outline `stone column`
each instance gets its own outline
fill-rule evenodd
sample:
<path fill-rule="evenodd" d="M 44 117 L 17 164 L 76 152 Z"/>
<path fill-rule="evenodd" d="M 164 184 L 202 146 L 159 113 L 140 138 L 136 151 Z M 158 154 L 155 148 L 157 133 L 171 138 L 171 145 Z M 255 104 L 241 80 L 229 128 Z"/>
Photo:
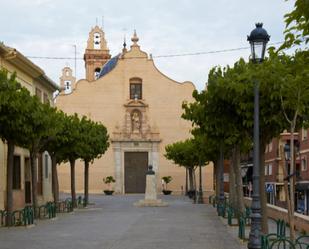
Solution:
<path fill-rule="evenodd" d="M 120 143 L 115 143 L 114 146 L 114 151 L 115 169 L 115 181 L 116 179 L 115 186 L 115 192 L 118 193 L 122 193 L 123 191 L 122 166 L 122 161 L 121 148 Z"/>

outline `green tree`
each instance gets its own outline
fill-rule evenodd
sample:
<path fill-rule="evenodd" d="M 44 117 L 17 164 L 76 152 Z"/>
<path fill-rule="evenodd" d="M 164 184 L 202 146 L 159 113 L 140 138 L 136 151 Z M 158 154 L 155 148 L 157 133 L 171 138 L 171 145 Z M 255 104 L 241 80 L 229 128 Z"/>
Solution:
<path fill-rule="evenodd" d="M 182 117 L 192 121 L 197 128 L 192 133 L 197 129 L 206 136 L 211 148 L 209 158 L 214 162 L 216 177 L 216 193 L 219 198 L 219 191 L 223 176 L 223 162 L 219 163 L 219 155 L 220 147 L 224 148 L 226 157 L 232 154 L 237 157 L 230 166 L 230 180 L 235 175 L 236 180 L 231 184 L 230 201 L 232 201 L 232 205 L 240 211 L 244 211 L 244 206 L 242 186 L 242 181 L 240 167 L 240 152 L 241 146 L 247 138 L 246 130 L 243 129 L 241 116 L 237 114 L 236 105 L 233 101 L 235 96 L 230 91 L 235 91 L 233 81 L 235 81 L 234 77 L 243 71 L 245 64 L 242 60 L 232 68 L 224 68 L 218 67 L 211 70 L 209 76 L 207 90 L 200 93 L 195 91 L 193 94 L 196 102 L 183 105 L 185 112 Z"/>
<path fill-rule="evenodd" d="M 11 225 L 11 214 L 13 210 L 13 165 L 14 151 L 15 145 L 20 145 L 24 144 L 26 135 L 28 132 L 28 128 L 25 124 L 26 120 L 24 114 L 29 112 L 29 103 L 31 102 L 31 98 L 30 93 L 17 82 L 15 73 L 9 76 L 8 72 L 2 68 L 0 71 L 0 136 L 2 140 L 6 141 L 8 147 L 7 154 L 7 182 L 6 205 L 6 209 L 8 212 L 6 223 L 7 225 Z"/>
<path fill-rule="evenodd" d="M 285 41 L 283 45 L 279 48 L 282 49 L 289 48 L 295 45 L 307 44 L 309 41 L 309 1 L 307 0 L 296 0 L 294 6 L 294 10 L 284 16 L 285 18 L 286 25 L 285 34 Z"/>
<path fill-rule="evenodd" d="M 64 119 L 63 129 L 63 133 L 62 133 L 65 138 L 65 142 L 59 154 L 59 162 L 64 162 L 68 161 L 70 164 L 71 188 L 71 195 L 73 207 L 76 207 L 76 201 L 75 178 L 75 163 L 78 158 L 81 158 L 83 144 L 82 137 L 80 131 L 80 119 L 76 113 L 73 115 L 71 115 Z"/>
<path fill-rule="evenodd" d="M 32 186 L 32 203 L 34 207 L 38 207 L 37 192 L 37 170 L 38 168 L 37 161 L 39 153 L 44 152 L 44 147 L 49 137 L 53 136 L 56 132 L 56 125 L 54 117 L 55 110 L 48 104 L 42 104 L 36 96 L 32 96 L 29 107 L 29 111 L 24 113 L 25 119 L 26 119 L 25 124 L 28 128 L 23 147 L 28 148 L 30 153 L 31 172 Z"/>
<path fill-rule="evenodd" d="M 239 158 L 239 151 L 245 151 L 252 146 L 253 116 L 254 106 L 253 97 L 253 87 L 256 81 L 259 83 L 260 89 L 260 191 L 262 211 L 262 228 L 264 233 L 267 233 L 268 228 L 267 223 L 265 186 L 264 165 L 264 154 L 266 146 L 272 138 L 278 136 L 284 128 L 283 119 L 281 109 L 279 89 L 276 83 L 280 74 L 279 70 L 270 58 L 260 65 L 256 65 L 251 63 L 246 63 L 242 58 L 231 67 L 222 68 L 215 68 L 210 71 L 209 76 L 207 91 L 193 94 L 196 102 L 189 105 L 185 106 L 185 118 L 191 120 L 193 124 L 200 128 L 202 133 L 205 133 L 207 138 L 213 141 L 224 145 L 226 156 L 235 153 L 236 158 Z M 235 160 L 235 169 L 239 177 L 239 159 Z"/>
<path fill-rule="evenodd" d="M 187 139 L 187 140 L 174 143 L 166 146 L 165 149 L 166 152 L 164 156 L 169 160 L 172 160 L 174 163 L 184 167 L 188 169 L 189 177 L 189 191 L 195 191 L 196 189 L 195 172 L 196 167 L 200 165 L 204 165 L 205 161 L 204 160 L 199 152 L 200 148 L 197 147 L 196 144 L 193 139 Z"/>
<path fill-rule="evenodd" d="M 84 172 L 84 202 L 86 206 L 88 204 L 89 188 L 89 164 L 93 162 L 95 159 L 99 158 L 104 154 L 107 149 L 109 145 L 108 141 L 109 137 L 107 133 L 107 129 L 101 124 L 90 120 L 83 116 L 81 120 L 79 129 L 82 142 L 81 154 L 80 157 L 84 162 L 85 169 Z"/>
<path fill-rule="evenodd" d="M 279 78 L 277 83 L 280 88 L 280 93 L 282 109 L 288 129 L 290 133 L 290 149 L 291 153 L 290 164 L 290 169 L 292 173 L 296 172 L 295 162 L 294 133 L 303 126 L 304 122 L 308 121 L 309 113 L 309 51 L 297 51 L 294 55 L 290 56 L 282 54 L 274 59 L 278 65 L 277 68 L 281 67 L 281 77 Z M 288 189 L 287 182 L 285 182 L 285 190 L 287 198 L 288 213 L 290 228 L 290 236 L 293 241 L 295 239 L 294 220 L 295 200 L 294 202 L 295 184 L 295 176 L 288 176 L 289 172 L 284 169 L 285 175 L 290 181 L 290 195 L 288 199 Z"/>
<path fill-rule="evenodd" d="M 59 188 L 57 168 L 57 164 L 61 163 L 63 160 L 62 156 L 63 152 L 62 152 L 66 145 L 66 142 L 70 139 L 67 137 L 68 133 L 65 129 L 68 126 L 65 126 L 66 122 L 70 122 L 68 116 L 60 110 L 53 109 L 49 114 L 51 119 L 54 121 L 54 132 L 48 135 L 44 142 L 42 149 L 48 151 L 51 158 L 52 166 L 52 190 L 55 203 L 59 201 Z"/>

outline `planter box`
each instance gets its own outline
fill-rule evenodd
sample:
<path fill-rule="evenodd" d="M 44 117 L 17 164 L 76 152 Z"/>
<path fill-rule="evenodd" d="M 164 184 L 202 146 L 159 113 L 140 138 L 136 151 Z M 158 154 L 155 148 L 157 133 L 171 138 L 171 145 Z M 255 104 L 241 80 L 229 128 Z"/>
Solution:
<path fill-rule="evenodd" d="M 163 194 L 165 195 L 169 195 L 173 192 L 170 190 L 162 190 Z"/>
<path fill-rule="evenodd" d="M 114 191 L 112 190 L 104 190 L 105 195 L 112 195 Z"/>

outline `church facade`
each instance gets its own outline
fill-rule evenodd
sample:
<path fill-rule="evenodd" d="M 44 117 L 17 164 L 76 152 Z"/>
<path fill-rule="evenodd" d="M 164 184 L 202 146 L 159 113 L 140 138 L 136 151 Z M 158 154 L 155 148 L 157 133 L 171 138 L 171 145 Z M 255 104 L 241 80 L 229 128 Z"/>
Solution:
<path fill-rule="evenodd" d="M 110 138 L 110 147 L 100 159 L 96 159 L 90 169 L 89 191 L 95 193 L 101 193 L 105 188 L 102 178 L 111 175 L 116 179 L 114 188 L 117 193 L 141 193 L 145 192 L 146 173 L 148 165 L 152 165 L 157 177 L 158 189 L 162 188 L 161 177 L 170 175 L 173 179 L 168 187 L 176 193 L 185 192 L 185 169 L 174 164 L 164 157 L 165 147 L 167 145 L 190 137 L 191 123 L 181 118 L 183 111 L 181 106 L 184 101 L 192 102 L 192 92 L 195 88 L 191 82 L 179 83 L 166 76 L 157 69 L 151 56 L 141 50 L 138 44 L 139 39 L 135 31 L 131 40 L 132 44 L 128 51 L 125 42 L 122 52 L 111 58 L 102 29 L 97 26 L 90 31 L 84 58 L 86 73 L 86 78 L 75 82 L 71 69 L 67 67 L 62 70 L 61 85 L 64 90 L 57 99 L 57 107 L 69 114 L 77 113 L 81 116 L 84 115 L 95 121 L 101 122 L 107 127 Z M 66 192 L 70 190 L 70 170 L 68 165 L 64 164 L 58 167 L 60 190 Z M 77 191 L 83 192 L 83 162 L 77 162 L 76 171 L 76 187 Z M 211 190 L 213 185 L 212 180 L 212 167 L 208 166 L 203 169 L 204 190 Z"/>

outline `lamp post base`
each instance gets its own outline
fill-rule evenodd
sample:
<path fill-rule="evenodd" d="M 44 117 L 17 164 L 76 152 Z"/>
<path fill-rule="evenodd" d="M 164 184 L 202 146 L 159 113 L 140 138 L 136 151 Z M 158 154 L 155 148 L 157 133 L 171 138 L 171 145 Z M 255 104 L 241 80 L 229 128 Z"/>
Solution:
<path fill-rule="evenodd" d="M 200 204 L 204 204 L 203 195 L 203 191 L 201 190 L 199 190 L 198 195 L 197 203 Z"/>

